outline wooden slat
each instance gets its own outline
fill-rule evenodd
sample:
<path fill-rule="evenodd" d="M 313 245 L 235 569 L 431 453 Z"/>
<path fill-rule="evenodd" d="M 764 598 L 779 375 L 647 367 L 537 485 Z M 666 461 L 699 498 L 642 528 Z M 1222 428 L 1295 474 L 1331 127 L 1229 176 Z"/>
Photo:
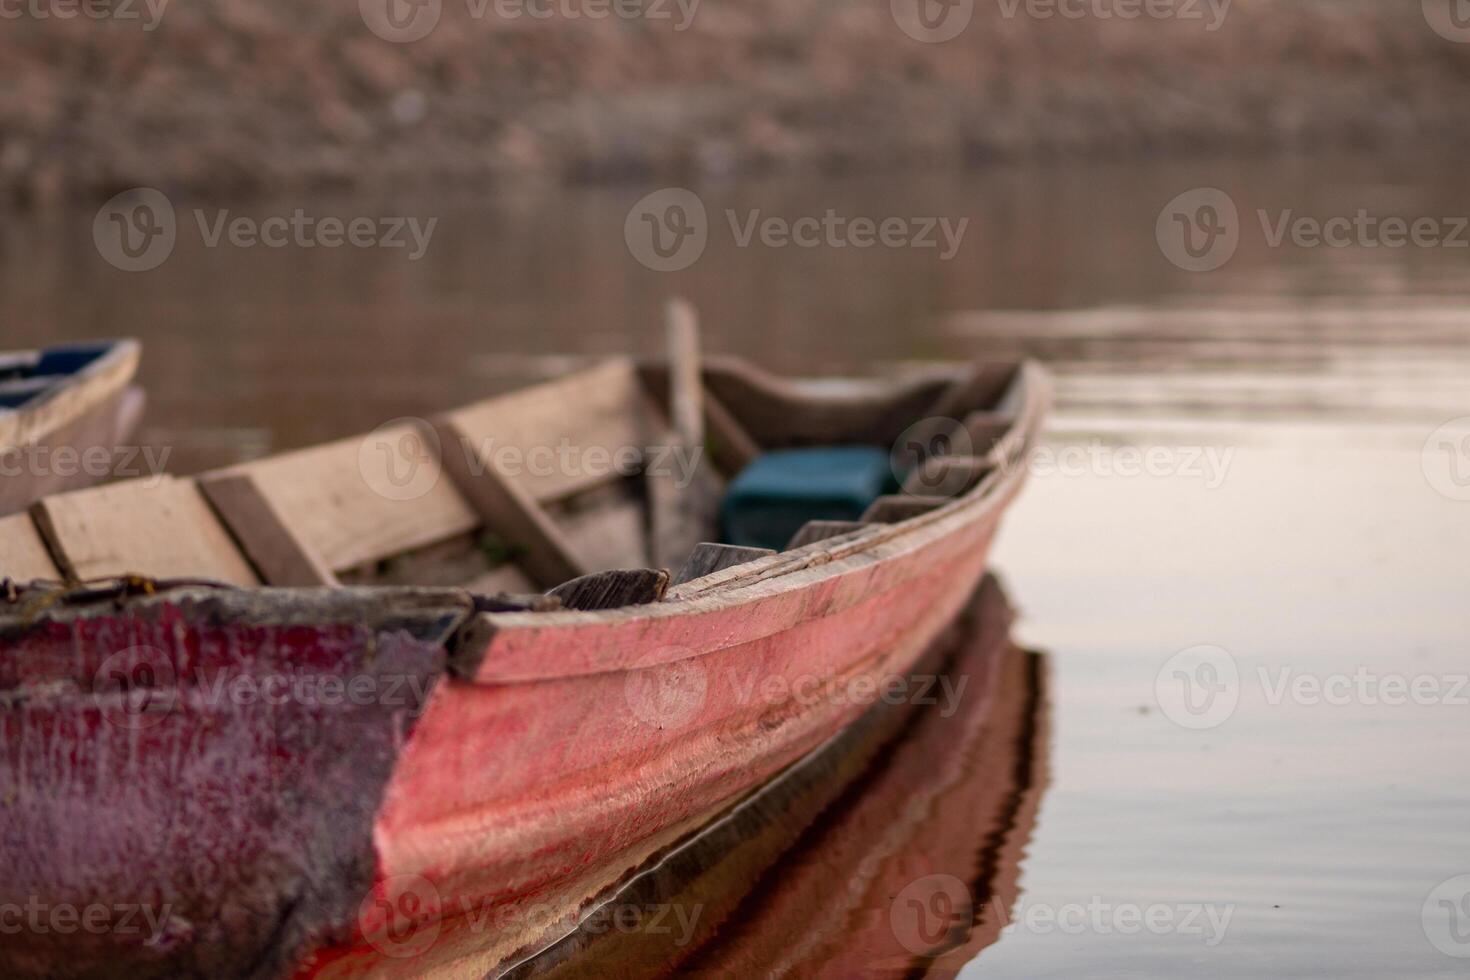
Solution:
<path fill-rule="evenodd" d="M 609 481 L 619 475 L 611 468 L 617 454 L 646 448 L 650 435 L 650 421 L 657 415 L 643 390 L 631 360 L 617 359 L 570 376 L 454 411 L 448 417 L 458 431 L 455 447 L 445 443 L 446 452 L 496 463 L 498 450 L 506 450 L 498 462 L 519 461 L 502 468 L 502 477 L 535 502 L 562 499 Z M 560 451 L 570 446 L 569 465 L 562 465 Z"/>
<path fill-rule="evenodd" d="M 692 305 L 682 298 L 669 301 L 666 312 L 670 371 L 669 380 L 670 421 L 682 444 L 690 447 L 703 445 L 703 429 L 702 390 L 699 357 L 699 342 L 697 316 Z"/>
<path fill-rule="evenodd" d="M 451 413 L 434 420 L 442 445 L 456 447 L 443 456 L 445 472 L 461 491 L 487 527 L 509 543 L 525 553 L 519 564 L 539 586 L 548 587 L 592 571 L 578 557 L 572 545 L 547 514 L 528 493 L 496 472 L 488 460 L 478 456 L 478 443 L 462 426 L 459 413 Z"/>
<path fill-rule="evenodd" d="M 963 425 L 971 444 L 973 455 L 984 456 L 1014 428 L 1015 420 L 1013 416 L 1004 413 L 988 411 L 970 413 L 963 419 Z"/>
<path fill-rule="evenodd" d="M 27 582 L 37 579 L 55 580 L 59 578 L 59 573 L 30 517 L 25 513 L 0 517 L 0 579 L 10 579 L 16 582 Z"/>
<path fill-rule="evenodd" d="M 580 499 L 576 509 L 552 511 L 551 515 L 565 540 L 583 566 L 595 571 L 648 565 L 650 561 L 648 550 L 648 513 L 642 497 L 632 492 L 632 485 L 624 481 L 592 492 Z"/>
<path fill-rule="evenodd" d="M 201 578 L 245 587 L 260 583 L 193 481 L 166 477 L 135 480 L 46 498 L 31 508 L 37 527 L 63 565 L 62 571 L 81 580 L 133 575 L 157 578 Z"/>
<path fill-rule="evenodd" d="M 1015 362 L 999 362 L 974 364 L 964 377 L 951 384 L 929 409 L 928 414 L 932 416 L 960 419 L 973 412 L 993 409 L 1011 385 L 1018 372 L 1019 364 Z"/>
<path fill-rule="evenodd" d="M 519 595 L 536 592 L 534 583 L 516 564 L 506 563 L 467 582 L 462 586 L 466 591 L 483 595 L 495 595 L 504 594 Z"/>
<path fill-rule="evenodd" d="M 926 410 L 954 385 L 953 373 L 901 381 L 856 382 L 840 386 L 806 383 L 779 378 L 737 359 L 711 356 L 706 362 L 705 376 L 706 392 L 717 397 L 758 444 L 771 448 L 852 443 L 891 445 L 910 424 L 926 416 Z"/>
<path fill-rule="evenodd" d="M 479 516 L 443 474 L 442 464 L 428 433 L 407 422 L 360 437 L 262 460 L 202 477 L 207 494 L 214 483 L 247 475 L 276 518 L 262 520 L 263 512 L 253 501 L 237 508 L 244 494 L 237 489 L 227 490 L 222 509 L 233 530 L 251 552 L 280 553 L 283 534 L 297 543 L 308 564 L 293 559 L 282 572 L 287 579 L 273 584 L 309 584 L 300 578 L 325 571 L 338 572 L 469 532 L 479 525 Z M 395 473 L 415 473 L 410 488 L 427 487 L 421 494 L 395 500 L 386 479 L 390 465 Z"/>
<path fill-rule="evenodd" d="M 664 466 L 648 472 L 645 477 L 649 512 L 649 549 L 652 563 L 658 567 L 673 568 L 680 567 L 700 541 L 710 536 L 718 526 L 720 504 L 725 494 L 725 484 L 705 457 L 695 458 L 692 473 L 682 472 L 683 463 L 677 463 L 670 457 Z"/>
<path fill-rule="evenodd" d="M 978 485 L 982 478 L 994 468 L 988 459 L 972 456 L 930 457 L 910 474 L 904 483 L 903 489 L 905 493 L 918 496 L 954 497 L 968 492 Z"/>
<path fill-rule="evenodd" d="M 773 549 L 743 547 L 719 543 L 703 542 L 695 547 L 688 560 L 674 579 L 672 584 L 679 585 L 724 569 L 777 554 Z"/>
<path fill-rule="evenodd" d="M 862 519 L 864 523 L 895 523 L 928 513 L 951 502 L 951 498 L 942 497 L 905 495 L 890 495 L 880 497 L 871 504 Z"/>
<path fill-rule="evenodd" d="M 731 413 L 728 407 L 706 388 L 701 388 L 701 397 L 705 435 L 705 446 L 714 464 L 721 473 L 734 476 L 760 454 L 760 447 L 745 428 Z M 666 412 L 671 411 L 670 370 L 666 363 L 659 361 L 640 364 L 639 374 L 647 391 Z"/>
<path fill-rule="evenodd" d="M 239 472 L 218 474 L 200 480 L 201 488 L 243 548 L 266 584 L 283 587 L 318 586 L 334 586 L 339 584 L 337 577 L 292 531 L 251 474 Z"/>
<path fill-rule="evenodd" d="M 786 551 L 795 550 L 820 541 L 862 529 L 868 525 L 863 522 L 815 520 L 806 522 L 787 545 Z"/>
<path fill-rule="evenodd" d="M 707 443 L 717 465 L 726 473 L 734 477 L 760 454 L 760 447 L 752 436 L 719 399 L 706 392 L 704 398 L 705 419 L 708 435 Z"/>
<path fill-rule="evenodd" d="M 587 611 L 614 609 L 660 601 L 668 588 L 670 580 L 669 572 L 661 569 L 631 569 L 600 572 L 575 579 L 550 590 L 547 594 L 559 599 L 567 609 Z"/>

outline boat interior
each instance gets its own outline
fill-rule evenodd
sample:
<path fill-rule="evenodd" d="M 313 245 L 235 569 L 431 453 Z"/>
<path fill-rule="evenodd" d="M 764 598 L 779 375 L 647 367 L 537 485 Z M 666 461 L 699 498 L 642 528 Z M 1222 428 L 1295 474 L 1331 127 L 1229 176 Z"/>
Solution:
<path fill-rule="evenodd" d="M 891 380 L 801 381 L 778 378 L 736 359 L 714 358 L 692 365 L 673 359 L 641 364 L 622 358 L 437 416 L 381 427 L 372 433 L 190 477 L 147 477 L 46 497 L 24 512 L 0 519 L 0 580 L 77 584 L 122 578 L 254 586 L 404 585 L 463 588 L 480 596 L 553 594 L 568 608 L 613 608 L 663 598 L 666 591 L 728 567 L 882 524 L 908 520 L 977 493 L 1023 446 L 1026 373 L 1017 363 L 964 365 Z"/>

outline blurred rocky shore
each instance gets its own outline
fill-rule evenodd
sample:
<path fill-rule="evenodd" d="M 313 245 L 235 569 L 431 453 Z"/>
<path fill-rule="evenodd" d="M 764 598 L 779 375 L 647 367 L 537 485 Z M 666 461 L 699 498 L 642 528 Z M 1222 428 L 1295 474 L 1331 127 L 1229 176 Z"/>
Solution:
<path fill-rule="evenodd" d="M 1075 153 L 1238 151 L 1464 142 L 1470 127 L 1470 44 L 1417 0 L 312 0 L 6 0 L 0 15 L 0 193 L 17 202 L 99 197 L 139 184 L 219 196 L 305 186 L 396 187 L 703 177 L 777 169 L 831 172 L 901 166 L 968 165 L 992 159 Z"/>

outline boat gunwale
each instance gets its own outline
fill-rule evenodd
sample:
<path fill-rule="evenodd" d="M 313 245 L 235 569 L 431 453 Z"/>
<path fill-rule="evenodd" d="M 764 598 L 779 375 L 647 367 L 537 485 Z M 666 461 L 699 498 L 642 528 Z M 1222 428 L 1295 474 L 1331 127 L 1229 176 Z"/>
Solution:
<path fill-rule="evenodd" d="M 186 600 L 192 595 L 226 592 L 248 593 L 257 604 L 259 622 L 269 621 L 271 607 L 279 609 L 283 621 L 300 621 L 302 603 L 314 602 L 314 593 L 364 592 L 412 603 L 425 593 L 463 596 L 466 612 L 458 654 L 478 645 L 477 662 L 487 657 L 493 643 L 528 630 L 609 627 L 727 610 L 848 573 L 873 562 L 896 559 L 938 539 L 954 529 L 996 516 L 1020 490 L 1026 476 L 1023 455 L 1036 439 L 1051 395 L 1048 372 L 1032 359 L 1018 361 L 1017 372 L 1007 392 L 1018 391 L 1017 408 L 1005 440 L 1015 440 L 993 470 L 972 489 L 936 509 L 890 524 L 871 524 L 848 533 L 727 568 L 676 586 L 661 601 L 596 611 L 565 609 L 490 611 L 476 609 L 474 593 L 457 587 L 375 586 L 242 587 L 200 580 L 174 583 L 160 580 L 130 592 L 124 579 L 110 579 L 105 583 L 88 583 L 76 602 L 65 597 L 35 619 L 95 614 L 99 608 L 121 609 L 140 599 Z M 12 614 L 0 607 L 0 625 L 26 616 L 19 605 Z M 467 674 L 461 654 L 458 675 Z M 123 340 L 118 347 L 137 342 Z"/>

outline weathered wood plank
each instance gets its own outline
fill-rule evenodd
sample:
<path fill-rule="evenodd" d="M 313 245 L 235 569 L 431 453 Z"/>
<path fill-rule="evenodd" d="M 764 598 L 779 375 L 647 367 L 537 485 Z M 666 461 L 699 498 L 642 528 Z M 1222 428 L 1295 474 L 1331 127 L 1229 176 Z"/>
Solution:
<path fill-rule="evenodd" d="M 944 456 L 927 458 L 920 466 L 910 473 L 903 486 L 904 493 L 916 496 L 952 497 L 967 493 L 978 485 L 983 478 L 995 468 L 990 460 L 974 456 Z"/>
<path fill-rule="evenodd" d="M 687 447 L 700 446 L 704 444 L 702 395 L 697 314 L 689 301 L 675 298 L 668 303 L 666 311 L 670 373 L 669 387 L 670 421 L 682 444 Z"/>
<path fill-rule="evenodd" d="M 711 356 L 706 362 L 705 388 L 724 405 L 756 443 L 767 448 L 854 443 L 891 445 L 908 426 L 925 416 L 927 409 L 953 385 L 953 374 L 902 381 L 856 382 L 841 389 L 775 377 L 742 361 Z"/>
<path fill-rule="evenodd" d="M 505 594 L 518 595 L 536 592 L 534 583 L 516 564 L 506 563 L 471 580 L 462 586 L 468 592 L 484 595 L 493 595 Z"/>
<path fill-rule="evenodd" d="M 870 525 L 864 522 L 816 520 L 808 522 L 796 533 L 788 544 L 786 550 L 792 551 L 820 541 L 859 530 Z"/>
<path fill-rule="evenodd" d="M 315 555 L 290 528 L 252 475 L 244 472 L 220 473 L 200 479 L 200 488 L 244 550 L 266 584 L 283 587 L 334 586 L 340 584 L 332 570 Z"/>
<path fill-rule="evenodd" d="M 895 523 L 928 513 L 951 502 L 951 498 L 907 495 L 886 495 L 875 500 L 861 518 L 864 523 Z"/>
<path fill-rule="evenodd" d="M 686 563 L 675 577 L 672 584 L 679 585 L 724 569 L 776 554 L 773 549 L 742 547 L 719 543 L 703 542 L 695 547 Z"/>
<path fill-rule="evenodd" d="M 17 582 L 26 582 L 38 579 L 54 580 L 59 578 L 59 573 L 29 515 L 22 513 L 0 517 L 0 579 L 10 579 Z"/>
<path fill-rule="evenodd" d="M 632 569 L 600 572 L 569 581 L 549 591 L 548 595 L 558 598 L 566 608 L 585 611 L 615 609 L 661 601 L 670 583 L 669 572 L 661 569 Z"/>
<path fill-rule="evenodd" d="M 577 555 L 573 546 L 538 503 L 517 484 L 501 476 L 481 453 L 479 445 L 464 428 L 459 412 L 436 418 L 434 423 L 444 446 L 465 447 L 465 451 L 452 450 L 443 455 L 445 471 L 477 512 L 487 528 L 523 552 L 521 566 L 541 587 L 549 587 L 592 571 Z"/>
<path fill-rule="evenodd" d="M 965 376 L 952 383 L 929 409 L 928 415 L 961 419 L 972 412 L 992 410 L 1016 378 L 1019 366 L 1018 362 L 992 362 L 972 365 Z"/>
<path fill-rule="evenodd" d="M 249 549 L 257 532 L 265 549 L 284 530 L 319 567 L 335 572 L 434 543 L 473 530 L 479 523 L 478 515 L 450 481 L 442 478 L 442 463 L 429 433 L 408 422 L 358 437 L 253 462 L 202 477 L 207 493 L 210 483 L 244 474 L 254 481 L 260 495 L 278 515 L 280 528 L 243 523 L 233 529 Z M 258 509 L 241 518 L 258 518 Z"/>
<path fill-rule="evenodd" d="M 166 477 L 129 481 L 47 498 L 33 505 L 32 514 L 39 530 L 61 563 L 63 573 L 82 580 L 133 575 L 157 578 L 197 578 L 244 586 L 260 585 L 255 573 L 238 550 L 194 481 Z"/>
<path fill-rule="evenodd" d="M 970 441 L 972 454 L 983 457 L 993 449 L 1015 426 L 1015 417 L 999 412 L 984 411 L 968 413 L 963 420 L 963 426 Z"/>
<path fill-rule="evenodd" d="M 593 571 L 650 565 L 648 526 L 650 519 L 645 501 L 636 481 L 622 480 L 579 496 L 567 506 L 553 508 L 548 513 L 582 566 Z"/>
<path fill-rule="evenodd" d="M 705 387 L 701 391 L 705 445 L 711 460 L 721 473 L 731 475 L 738 473 L 761 453 L 761 448 L 746 429 L 731 413 L 727 407 Z M 645 363 L 639 366 L 639 375 L 651 397 L 666 411 L 670 410 L 670 370 L 662 361 Z"/>
<path fill-rule="evenodd" d="M 454 443 L 444 443 L 446 456 L 466 456 L 496 466 L 503 479 L 536 503 L 561 499 L 640 470 L 656 412 L 642 388 L 633 364 L 628 359 L 617 359 L 558 380 L 466 407 L 446 415 L 456 431 Z"/>

